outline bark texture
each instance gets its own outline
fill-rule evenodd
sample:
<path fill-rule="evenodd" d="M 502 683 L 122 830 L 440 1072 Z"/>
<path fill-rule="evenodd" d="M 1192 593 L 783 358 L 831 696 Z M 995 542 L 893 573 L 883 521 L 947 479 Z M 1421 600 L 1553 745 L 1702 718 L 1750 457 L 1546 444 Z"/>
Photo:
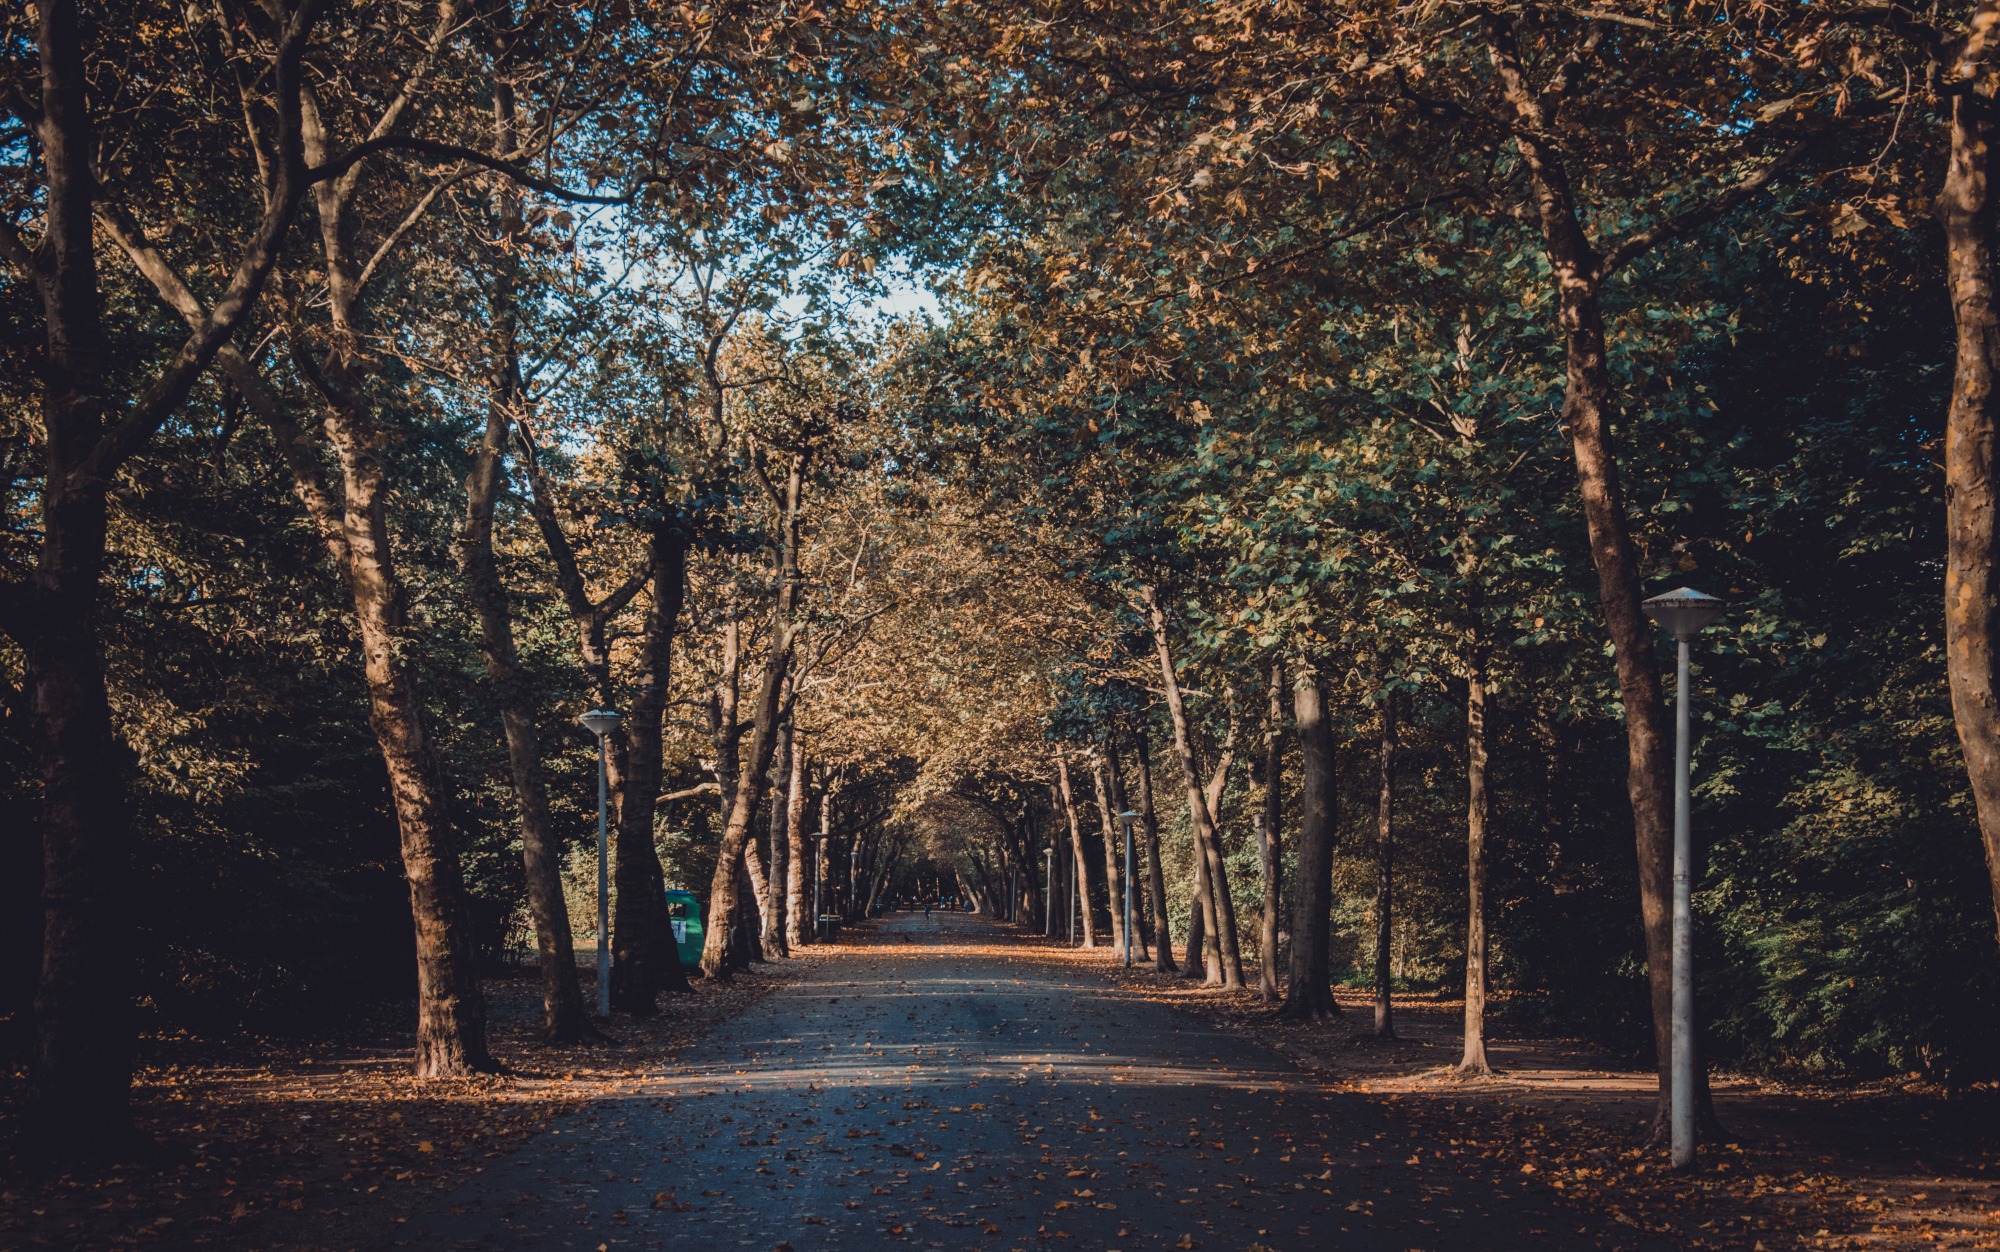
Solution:
<path fill-rule="evenodd" d="M 689 539 L 684 529 L 669 520 L 653 532 L 648 543 L 648 603 L 643 622 L 639 662 L 621 726 L 626 752 L 618 809 L 614 851 L 615 899 L 611 993 L 613 1009 L 645 1017 L 657 1011 L 657 996 L 663 992 L 685 993 L 691 990 L 680 964 L 665 897 L 664 872 L 658 856 L 654 824 L 663 771 L 663 718 L 670 685 L 672 649 L 685 591 Z"/>
<path fill-rule="evenodd" d="M 808 921 L 807 844 L 804 829 L 807 805 L 805 753 L 798 728 L 792 727 L 785 838 L 787 847 L 786 902 L 786 935 L 788 948 L 795 948 L 805 943 L 810 929 Z"/>
<path fill-rule="evenodd" d="M 1280 873 L 1281 861 L 1277 840 L 1282 818 L 1283 716 L 1283 663 L 1273 661 L 1266 713 L 1266 748 L 1263 769 L 1263 807 L 1254 825 L 1263 895 L 1259 929 L 1259 995 L 1267 1002 L 1277 1002 L 1281 997 L 1277 975 L 1279 921 L 1282 893 Z"/>
<path fill-rule="evenodd" d="M 388 773 L 416 932 L 418 1025 L 414 1067 L 420 1077 L 453 1076 L 495 1068 L 485 1042 L 485 1012 L 462 874 L 444 809 L 439 772 L 423 721 L 420 695 L 407 658 L 415 652 L 415 632 L 397 570 L 387 512 L 389 468 L 384 451 L 396 443 L 381 424 L 370 398 L 370 360 L 349 348 L 368 339 L 354 214 L 363 168 L 358 165 L 339 178 L 316 183 L 312 194 L 326 276 L 326 313 L 334 346 L 322 355 L 295 332 L 292 357 L 322 400 L 322 423 L 342 478 L 338 493 L 327 491 L 303 457 L 288 457 L 308 509 L 321 501 L 333 515 L 316 518 L 334 559 L 341 565 L 355 610 L 370 706 L 370 721 Z M 302 101 L 303 130 L 308 158 L 322 165 L 334 154 L 311 92 Z"/>
<path fill-rule="evenodd" d="M 1948 168 L 1937 206 L 1945 237 L 1947 278 L 1956 327 L 1955 370 L 1945 433 L 1946 517 L 1945 625 L 1948 674 L 1955 721 L 1975 801 L 1995 912 L 1996 933 L 2000 935 L 2000 676 L 2000 588 L 1995 582 L 1996 525 L 2000 525 L 2000 490 L 1994 476 L 1996 414 L 2000 414 L 2000 309 L 1996 309 L 1995 257 L 1996 207 L 1992 179 L 2000 75 L 1994 71 L 1995 44 L 2000 40 L 2000 2 L 1981 0 L 1970 19 L 1969 34 L 1950 76 L 1963 88 L 1953 97 Z"/>
<path fill-rule="evenodd" d="M 1343 1012 L 1331 992 L 1330 959 L 1333 848 L 1337 827 L 1337 780 L 1334 737 L 1322 686 L 1316 677 L 1301 673 L 1293 679 L 1294 726 L 1301 753 L 1297 873 L 1286 1001 L 1279 1014 L 1290 1020 L 1315 1020 L 1338 1016 Z"/>

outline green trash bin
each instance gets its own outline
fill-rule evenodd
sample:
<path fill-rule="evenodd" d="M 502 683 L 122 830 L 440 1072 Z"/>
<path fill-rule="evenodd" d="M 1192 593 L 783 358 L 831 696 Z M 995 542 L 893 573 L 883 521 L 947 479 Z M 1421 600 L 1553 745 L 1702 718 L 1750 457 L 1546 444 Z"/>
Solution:
<path fill-rule="evenodd" d="M 704 947 L 704 932 L 700 902 L 694 894 L 685 890 L 667 889 L 665 896 L 680 960 L 684 968 L 699 965 Z"/>

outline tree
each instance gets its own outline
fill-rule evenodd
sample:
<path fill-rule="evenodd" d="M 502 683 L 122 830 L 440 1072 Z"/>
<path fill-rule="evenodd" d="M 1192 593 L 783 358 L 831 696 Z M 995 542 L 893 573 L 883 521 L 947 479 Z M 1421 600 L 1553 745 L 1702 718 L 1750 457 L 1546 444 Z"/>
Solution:
<path fill-rule="evenodd" d="M 33 136 L 37 157 L 21 199 L 46 203 L 39 240 L 10 219 L 0 229 L 0 253 L 34 287 L 43 341 L 40 409 L 43 462 L 41 553 L 31 577 L 0 587 L 0 622 L 25 653 L 42 777 L 42 972 L 35 1005 L 36 1054 L 30 1115 L 42 1136 L 67 1151 L 117 1151 L 128 1134 L 131 1043 L 124 913 L 131 854 L 119 759 L 106 696 L 97 612 L 105 548 L 106 497 L 119 472 L 169 419 L 254 308 L 281 252 L 296 204 L 312 184 L 303 119 L 305 64 L 324 5 L 311 0 L 242 19 L 267 42 L 272 107 L 261 135 L 271 171 L 247 240 L 223 253 L 229 281 L 172 354 L 149 367 L 122 397 L 105 369 L 108 335 L 94 224 L 104 185 L 93 165 L 108 119 L 89 89 L 94 70 L 113 73 L 76 2 L 53 0 L 32 9 L 36 91 L 12 93 L 10 108 Z M 16 16 L 9 36 L 27 43 Z"/>

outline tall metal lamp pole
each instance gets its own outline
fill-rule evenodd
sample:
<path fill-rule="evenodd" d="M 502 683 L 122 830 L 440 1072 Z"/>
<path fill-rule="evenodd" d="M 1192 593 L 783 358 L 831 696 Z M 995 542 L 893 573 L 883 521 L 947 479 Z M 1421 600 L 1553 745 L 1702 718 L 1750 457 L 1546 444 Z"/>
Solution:
<path fill-rule="evenodd" d="M 1685 587 L 1646 599 L 1642 607 L 1677 640 L 1676 757 L 1672 912 L 1671 1043 L 1669 1109 L 1671 1166 L 1678 1171 L 1693 1168 L 1696 1155 L 1694 1101 L 1695 1070 L 1692 968 L 1690 743 L 1691 739 L 1689 697 L 1690 640 L 1724 612 L 1725 601 Z"/>
<path fill-rule="evenodd" d="M 608 787 L 607 736 L 620 725 L 620 714 L 608 709 L 596 709 L 585 713 L 579 720 L 597 738 L 598 754 L 597 912 L 597 1010 L 600 1017 L 608 1017 L 610 1013 L 610 961 L 608 847 Z"/>

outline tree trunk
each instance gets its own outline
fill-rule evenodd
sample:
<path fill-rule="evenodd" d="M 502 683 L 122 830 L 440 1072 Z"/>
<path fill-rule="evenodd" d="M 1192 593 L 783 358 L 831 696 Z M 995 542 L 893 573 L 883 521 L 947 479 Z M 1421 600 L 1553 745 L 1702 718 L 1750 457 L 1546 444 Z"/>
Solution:
<path fill-rule="evenodd" d="M 793 825 L 790 814 L 792 771 L 792 727 L 789 717 L 780 726 L 778 747 L 774 757 L 768 833 L 769 857 L 769 876 L 761 946 L 767 959 L 781 959 L 789 956 L 787 939 L 790 893 L 789 857 L 791 849 L 789 837 Z"/>
<path fill-rule="evenodd" d="M 763 942 L 765 918 L 767 914 L 768 885 L 760 850 L 754 837 L 747 837 L 741 857 L 743 874 L 739 887 L 740 908 L 735 943 L 739 966 L 765 963 L 768 959 Z"/>
<path fill-rule="evenodd" d="M 1502 94 L 1522 124 L 1514 133 L 1533 192 L 1536 213 L 1558 298 L 1558 321 L 1564 337 L 1566 376 L 1561 421 L 1570 434 L 1590 549 L 1599 584 L 1601 610 L 1612 645 L 1627 736 L 1627 791 L 1633 818 L 1658 1080 L 1655 1124 L 1664 1128 L 1671 1088 L 1671 910 L 1672 864 L 1670 732 L 1656 665 L 1653 632 L 1643 612 L 1639 563 L 1628 525 L 1611 429 L 1617 418 L 1616 395 L 1609 368 L 1600 294 L 1602 259 L 1584 230 L 1567 169 L 1544 137 L 1539 97 L 1523 76 L 1506 21 L 1491 15 L 1487 20 L 1491 56 L 1502 80 Z M 1706 1068 L 1697 1065 L 1698 1104 L 1708 1105 Z"/>
<path fill-rule="evenodd" d="M 1268 694 L 1263 809 L 1254 825 L 1263 893 L 1259 930 L 1259 994 L 1267 1003 L 1280 1000 L 1277 970 L 1279 911 L 1281 906 L 1280 853 L 1277 841 L 1282 819 L 1283 720 L 1283 662 L 1273 660 Z"/>
<path fill-rule="evenodd" d="M 1485 1051 L 1485 1006 L 1487 990 L 1487 937 L 1485 907 L 1485 842 L 1488 807 L 1487 783 L 1486 698 L 1483 670 L 1476 656 L 1469 662 L 1467 706 L 1468 784 L 1467 844 L 1468 870 L 1468 920 L 1466 950 L 1465 1013 L 1463 1053 L 1456 1072 L 1470 1076 L 1488 1076 L 1492 1073 Z"/>
<path fill-rule="evenodd" d="M 210 312 L 180 301 L 191 333 L 163 368 L 134 371 L 134 361 L 117 360 L 120 378 L 141 374 L 129 403 L 112 404 L 105 393 L 106 348 L 95 236 L 97 135 L 91 119 L 85 25 L 73 0 L 45 0 L 32 9 L 39 92 L 27 124 L 35 142 L 20 145 L 42 173 L 42 237 L 33 252 L 9 229 L 7 257 L 33 287 L 42 321 L 41 352 L 35 366 L 44 436 L 40 552 L 27 581 L 0 584 L 1 623 L 22 649 L 31 726 L 41 780 L 40 969 L 34 999 L 35 1048 L 24 1119 L 38 1141 L 62 1157 L 114 1154 L 130 1143 L 131 1042 L 129 900 L 132 841 L 127 801 L 129 758 L 113 731 L 102 660 L 99 591 L 107 537 L 106 494 L 120 469 L 177 409 L 256 304 L 305 187 L 302 60 L 322 5 L 306 0 L 279 21 L 285 31 L 263 80 L 276 127 L 261 219 Z"/>
<path fill-rule="evenodd" d="M 1244 982 L 1237 940 L 1235 916 L 1213 806 L 1204 791 L 1196 761 L 1165 620 L 1153 587 L 1143 586 L 1140 593 L 1151 624 L 1177 756 L 1182 768 L 1197 856 L 1205 862 L 1207 894 L 1212 902 L 1209 942 L 1216 947 L 1223 986 L 1231 990 L 1240 990 Z M 1226 779 L 1227 760 L 1225 756 L 1221 769 Z"/>
<path fill-rule="evenodd" d="M 786 841 L 788 851 L 786 883 L 786 923 L 788 948 L 797 948 L 805 943 L 809 928 L 806 919 L 809 886 L 807 882 L 808 869 L 804 821 L 808 798 L 805 788 L 805 756 L 798 729 L 793 725 L 788 786 Z"/>
<path fill-rule="evenodd" d="M 1337 829 L 1337 779 L 1334 736 L 1319 678 L 1302 673 L 1294 676 L 1293 697 L 1295 731 L 1301 751 L 1300 823 L 1296 857 L 1297 867 L 1287 997 L 1279 1015 L 1291 1020 L 1317 1020 L 1339 1016 L 1342 1012 L 1331 991 L 1330 964 L 1333 848 Z"/>
<path fill-rule="evenodd" d="M 419 1077 L 445 1077 L 495 1069 L 486 1047 L 484 1002 L 478 980 L 476 944 L 467 912 L 462 874 L 444 814 L 433 750 L 422 722 L 421 703 L 406 658 L 413 649 L 402 589 L 395 571 L 384 502 L 388 477 L 379 451 L 387 442 L 374 422 L 356 404 L 335 397 L 353 392 L 339 387 L 329 398 L 327 422 L 344 478 L 343 525 L 347 575 L 361 639 L 371 724 L 388 772 L 415 924 L 418 973 L 418 1025 L 414 1067 Z"/>
<path fill-rule="evenodd" d="M 2000 587 L 1995 583 L 1996 526 L 2000 526 L 2000 491 L 1994 476 L 1996 412 L 2000 412 L 2000 310 L 1996 310 L 1995 273 L 1996 204 L 1992 186 L 1992 151 L 1996 128 L 1995 74 L 1991 59 L 1996 27 L 2000 27 L 2000 2 L 1981 0 L 1968 24 L 1971 32 L 1952 78 L 1965 88 L 1953 96 L 1948 170 L 1937 205 L 1946 240 L 1947 279 L 1957 332 L 1954 380 L 1945 433 L 1947 552 L 1945 587 L 1946 656 L 1953 710 L 1983 839 L 1997 929 L 2000 925 L 2000 679 Z"/>
<path fill-rule="evenodd" d="M 1381 705 L 1381 732 L 1378 763 L 1379 787 L 1376 870 L 1374 983 L 1375 987 L 1374 1036 L 1381 1039 L 1396 1039 L 1393 1021 L 1391 953 L 1393 935 L 1393 764 L 1397 732 L 1393 692 L 1385 692 Z"/>
<path fill-rule="evenodd" d="M 553 1043 L 601 1037 L 591 1024 L 578 979 L 571 927 L 562 887 L 559 845 L 550 835 L 548 799 L 540 766 L 534 699 L 518 659 L 508 602 L 493 549 L 494 512 L 502 486 L 506 452 L 520 390 L 517 293 L 519 263 L 513 248 L 522 232 L 521 199 L 516 183 L 501 180 L 495 198 L 502 246 L 496 257 L 491 309 L 494 352 L 486 426 L 467 481 L 467 509 L 458 544 L 458 561 L 480 628 L 480 648 L 501 718 L 520 821 L 525 883 L 537 942 L 543 1004 L 543 1037 Z M 515 99 L 511 82 L 502 77 L 494 86 L 495 152 L 511 153 L 516 145 Z"/>
<path fill-rule="evenodd" d="M 1135 747 L 1139 784 L 1140 810 L 1146 843 L 1148 886 L 1154 932 L 1154 960 L 1157 973 L 1173 973 L 1177 968 L 1172 949 L 1170 920 L 1168 915 L 1157 818 L 1153 796 L 1152 775 L 1147 737 L 1143 727 L 1136 737 Z"/>
<path fill-rule="evenodd" d="M 615 837 L 616 910 L 613 923 L 612 1001 L 614 1009 L 644 1017 L 657 1011 L 657 994 L 692 991 L 680 963 L 665 895 L 664 873 L 658 854 L 654 827 L 663 769 L 664 712 L 670 689 L 672 649 L 685 592 L 689 538 L 683 529 L 669 521 L 650 536 L 649 601 L 644 620 L 640 662 L 621 727 L 627 751 Z"/>
<path fill-rule="evenodd" d="M 1193 886 L 1189 901 L 1190 919 L 1183 976 L 1192 980 L 1200 980 L 1209 985 L 1221 986 L 1220 962 L 1214 939 L 1213 902 L 1208 883 L 1205 859 L 1198 848 L 1193 851 Z"/>
<path fill-rule="evenodd" d="M 1103 759 L 1099 758 L 1092 761 L 1092 776 L 1098 807 L 1100 811 L 1110 922 L 1110 943 L 1114 952 L 1123 953 L 1125 940 L 1125 929 L 1123 913 L 1123 884 L 1119 861 L 1120 836 Z"/>
<path fill-rule="evenodd" d="M 1076 809 L 1066 758 L 1059 751 L 1056 755 L 1059 797 L 1068 823 L 1071 842 L 1075 908 L 1081 919 L 1083 947 L 1090 948 L 1097 946 L 1088 890 L 1087 857 Z"/>
<path fill-rule="evenodd" d="M 807 458 L 804 452 L 792 455 L 783 492 L 772 490 L 779 510 L 778 593 L 772 611 L 771 633 L 764 673 L 753 714 L 749 760 L 736 763 L 739 776 L 726 820 L 710 891 L 708 927 L 705 935 L 702 968 L 709 977 L 727 981 L 730 975 L 728 953 L 730 935 L 738 926 L 743 911 L 737 884 L 752 824 L 776 749 L 780 721 L 785 713 L 783 695 L 789 678 L 798 628 L 795 618 L 801 583 L 798 561 L 798 524 Z"/>

